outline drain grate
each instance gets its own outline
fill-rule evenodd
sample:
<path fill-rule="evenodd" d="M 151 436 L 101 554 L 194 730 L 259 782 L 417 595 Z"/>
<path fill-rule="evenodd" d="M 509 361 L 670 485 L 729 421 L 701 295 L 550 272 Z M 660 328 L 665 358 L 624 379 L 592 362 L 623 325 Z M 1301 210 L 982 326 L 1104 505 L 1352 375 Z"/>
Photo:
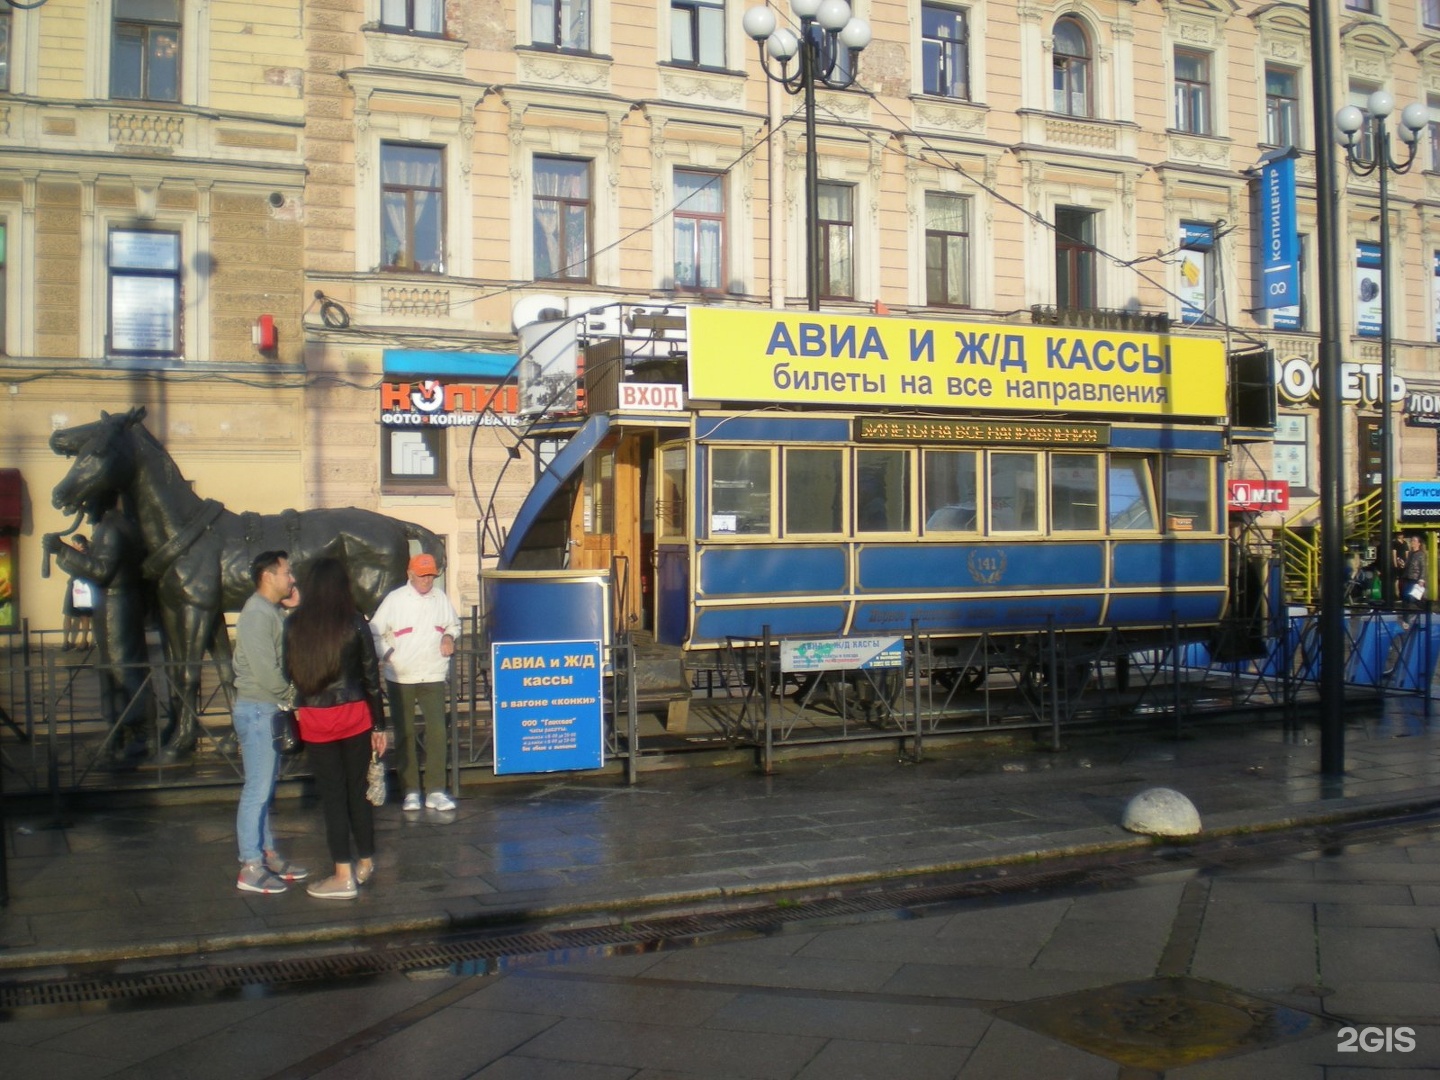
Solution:
<path fill-rule="evenodd" d="M 730 937 L 775 931 L 786 924 L 861 917 L 886 912 L 915 913 L 927 908 L 1020 893 L 1112 887 L 1176 866 L 1177 849 L 1148 850 L 1058 863 L 1022 874 L 1000 867 L 933 884 L 901 885 L 776 903 L 774 897 L 757 898 L 753 907 L 550 930 L 530 929 L 454 935 L 438 941 L 387 946 L 318 956 L 180 968 L 153 972 L 0 982 L 0 1013 L 33 1007 L 79 1006 L 128 1001 L 160 1002 L 258 987 L 278 988 L 323 982 L 485 965 L 483 971 L 554 961 L 584 950 L 638 951 L 719 941 Z M 1385 841 L 1433 825 L 1434 816 L 1413 817 L 1198 844 L 1182 849 L 1187 869 L 1206 870 L 1225 869 L 1309 851 L 1342 838 L 1348 843 Z"/>

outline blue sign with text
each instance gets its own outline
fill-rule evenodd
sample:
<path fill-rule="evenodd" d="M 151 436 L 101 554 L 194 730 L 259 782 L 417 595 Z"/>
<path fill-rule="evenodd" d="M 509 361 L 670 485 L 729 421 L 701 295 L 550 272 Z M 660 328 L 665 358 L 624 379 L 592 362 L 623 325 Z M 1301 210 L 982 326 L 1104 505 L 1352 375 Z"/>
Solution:
<path fill-rule="evenodd" d="M 497 775 L 601 768 L 603 761 L 603 710 L 601 648 L 599 641 L 493 643 L 492 660 L 494 769 Z"/>
<path fill-rule="evenodd" d="M 1290 307 L 1300 304 L 1299 259 L 1299 242 L 1296 209 L 1295 158 L 1293 150 L 1264 163 L 1260 176 L 1260 229 L 1262 300 L 1260 306 L 1264 308 Z"/>

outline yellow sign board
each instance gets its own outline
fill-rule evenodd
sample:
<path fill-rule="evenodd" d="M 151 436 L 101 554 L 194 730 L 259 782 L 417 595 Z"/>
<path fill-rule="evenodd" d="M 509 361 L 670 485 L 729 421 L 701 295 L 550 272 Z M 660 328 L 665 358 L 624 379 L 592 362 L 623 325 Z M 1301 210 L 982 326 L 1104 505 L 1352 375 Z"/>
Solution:
<path fill-rule="evenodd" d="M 1222 341 L 1206 338 L 1034 326 L 766 310 L 742 310 L 692 306 L 689 310 L 689 398 L 702 400 L 749 401 L 854 407 L 873 406 L 1217 418 L 1227 415 L 1226 358 Z"/>

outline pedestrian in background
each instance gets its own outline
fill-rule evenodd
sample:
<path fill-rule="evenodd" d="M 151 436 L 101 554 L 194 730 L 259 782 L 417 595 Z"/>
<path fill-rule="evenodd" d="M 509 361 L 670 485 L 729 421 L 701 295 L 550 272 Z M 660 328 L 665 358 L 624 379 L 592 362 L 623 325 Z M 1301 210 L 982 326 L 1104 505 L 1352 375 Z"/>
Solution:
<path fill-rule="evenodd" d="M 63 633 L 62 650 L 89 649 L 92 639 L 93 610 L 95 601 L 95 583 L 78 573 L 69 577 L 62 607 L 63 619 Z M 83 556 L 89 556 L 89 541 L 83 534 L 74 537 L 73 547 Z"/>
<path fill-rule="evenodd" d="M 302 590 L 304 602 L 285 624 L 285 670 L 295 686 L 300 734 L 321 802 L 330 854 L 334 864 L 334 875 L 307 887 L 309 895 L 325 899 L 352 899 L 373 874 L 375 841 L 372 808 L 366 797 L 368 767 L 372 753 L 384 753 L 385 741 L 379 670 L 371 632 L 354 604 L 349 574 L 338 558 L 321 558 L 309 568 Z"/>
<path fill-rule="evenodd" d="M 1423 546 L 1422 535 L 1412 532 L 1406 537 L 1407 549 L 1400 573 L 1401 597 L 1407 606 L 1418 608 L 1422 606 L 1426 595 L 1427 581 L 1426 555 Z"/>
<path fill-rule="evenodd" d="M 406 792 L 402 806 L 405 812 L 418 812 L 423 806 L 436 811 L 452 811 L 457 805 L 446 787 L 448 744 L 446 689 L 450 663 L 460 631 L 459 618 L 445 593 L 434 588 L 438 565 L 430 554 L 418 554 L 409 560 L 406 583 L 386 596 L 369 623 L 384 670 L 391 713 L 395 728 L 396 766 Z M 429 795 L 424 797 L 417 754 L 413 715 L 418 704 L 425 724 L 424 756 Z"/>
<path fill-rule="evenodd" d="M 298 599 L 286 552 L 273 550 L 260 553 L 251 562 L 251 576 L 256 590 L 244 605 L 237 619 L 233 659 L 236 698 L 232 720 L 240 746 L 244 770 L 244 783 L 237 812 L 237 833 L 241 866 L 236 888 L 262 894 L 285 893 L 289 883 L 304 881 L 309 871 L 278 856 L 268 815 L 279 770 L 279 758 L 273 743 L 273 719 L 287 693 L 288 684 L 283 665 L 283 605 L 293 605 Z"/>

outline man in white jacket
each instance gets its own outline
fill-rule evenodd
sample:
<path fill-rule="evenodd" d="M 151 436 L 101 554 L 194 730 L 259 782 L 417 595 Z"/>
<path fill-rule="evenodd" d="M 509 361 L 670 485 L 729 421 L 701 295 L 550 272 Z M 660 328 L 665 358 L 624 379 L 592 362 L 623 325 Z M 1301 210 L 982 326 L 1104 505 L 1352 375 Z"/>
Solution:
<path fill-rule="evenodd" d="M 406 790 L 402 810 L 416 812 L 422 808 L 422 790 L 413 717 L 418 704 L 425 723 L 425 764 L 430 783 L 429 797 L 423 797 L 423 807 L 447 812 L 457 805 L 446 788 L 448 743 L 446 691 L 450 662 L 461 627 L 458 616 L 444 591 L 433 589 L 438 567 L 432 555 L 420 554 L 410 558 L 406 584 L 386 595 L 370 622 L 387 685 L 390 708 L 396 734 L 396 767 Z"/>

